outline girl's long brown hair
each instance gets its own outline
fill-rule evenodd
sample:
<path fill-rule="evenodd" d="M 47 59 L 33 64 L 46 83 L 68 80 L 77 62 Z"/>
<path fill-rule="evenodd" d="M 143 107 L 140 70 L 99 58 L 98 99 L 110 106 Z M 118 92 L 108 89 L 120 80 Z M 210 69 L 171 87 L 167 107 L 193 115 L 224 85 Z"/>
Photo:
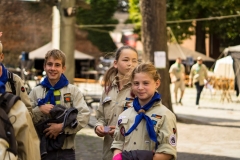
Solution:
<path fill-rule="evenodd" d="M 112 68 L 111 66 L 105 74 L 103 78 L 104 84 L 104 90 L 107 95 L 111 89 L 112 82 L 114 81 L 115 77 L 116 76 L 118 72 L 117 67 L 116 69 L 113 65 Z M 122 51 L 125 49 L 130 49 L 137 53 L 138 56 L 138 52 L 133 47 L 125 45 L 125 46 L 120 47 L 116 52 L 115 55 L 115 60 L 118 61 Z"/>

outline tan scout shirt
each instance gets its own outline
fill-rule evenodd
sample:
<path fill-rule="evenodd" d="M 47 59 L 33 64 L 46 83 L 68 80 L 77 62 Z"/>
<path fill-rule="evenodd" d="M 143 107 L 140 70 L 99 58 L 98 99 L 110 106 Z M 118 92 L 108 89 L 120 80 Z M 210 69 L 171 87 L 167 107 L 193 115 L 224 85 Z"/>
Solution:
<path fill-rule="evenodd" d="M 16 95 L 20 97 L 22 102 L 24 103 L 28 110 L 31 116 L 32 116 L 32 108 L 31 103 L 25 88 L 24 89 L 24 84 L 21 78 L 17 75 L 13 73 L 13 79 L 15 83 L 16 93 Z M 11 86 L 9 82 L 8 82 L 5 84 L 6 92 L 11 92 L 12 94 L 12 91 Z"/>
<path fill-rule="evenodd" d="M 131 85 L 130 83 L 126 85 L 120 90 L 118 88 L 118 84 L 117 86 L 116 81 L 114 81 L 112 87 L 107 96 L 104 92 L 100 101 L 100 105 L 97 110 L 96 119 L 97 117 L 97 122 L 95 127 L 100 125 L 103 126 L 115 126 L 117 123 L 118 116 L 123 112 L 124 108 L 125 107 L 126 107 L 131 103 L 132 103 L 133 98 L 131 95 Z M 110 135 L 106 135 L 104 138 L 103 149 L 103 160 L 112 160 L 113 155 L 110 149 L 113 139 Z"/>
<path fill-rule="evenodd" d="M 72 106 L 78 109 L 78 113 L 77 117 L 78 123 L 77 127 L 73 129 L 68 127 L 64 129 L 64 133 L 69 135 L 65 140 L 62 149 L 74 149 L 74 140 L 76 133 L 88 124 L 90 116 L 90 112 L 88 107 L 85 101 L 84 100 L 83 96 L 79 89 L 75 86 L 71 84 L 68 84 L 68 85 L 64 87 L 59 90 L 61 94 L 60 103 L 62 105 L 68 108 Z M 32 103 L 33 109 L 33 120 L 34 124 L 35 124 L 41 120 L 45 120 L 50 118 L 46 115 L 42 113 L 37 105 L 39 99 L 45 98 L 46 94 L 47 94 L 46 89 L 40 85 L 33 88 L 34 89 L 30 92 L 29 96 Z M 65 102 L 64 100 L 64 96 L 66 93 L 69 97 L 69 93 L 71 96 L 71 101 L 69 102 Z"/>
<path fill-rule="evenodd" d="M 17 143 L 18 157 L 19 160 L 40 160 L 40 146 L 38 137 L 33 124 L 32 119 L 28 111 L 23 102 L 19 100 L 14 105 L 11 109 L 8 115 L 13 126 Z M 7 148 L 1 148 L 4 146 L 0 145 L 0 153 L 4 153 L 2 152 Z M 5 154 L 0 154 L 0 160 L 4 159 Z M 8 156 L 5 158 L 8 159 Z"/>
<path fill-rule="evenodd" d="M 181 63 L 179 68 L 177 63 L 173 63 L 175 64 L 171 65 L 169 72 L 171 74 L 177 79 L 175 80 L 179 79 L 180 81 L 184 81 L 185 68 L 183 64 L 182 65 Z"/>
<path fill-rule="evenodd" d="M 207 74 L 208 70 L 207 67 L 203 64 L 202 63 L 200 67 L 198 64 L 199 63 L 197 63 L 193 65 L 191 69 L 189 77 L 191 81 L 192 79 L 193 81 L 193 83 L 199 82 L 199 85 L 204 85 L 204 79 L 207 79 L 208 77 L 208 72 Z"/>
<path fill-rule="evenodd" d="M 123 136 L 125 132 L 127 132 L 134 123 L 137 112 L 131 107 L 119 115 L 118 122 L 114 135 L 114 140 L 112 144 L 111 149 L 127 150 L 127 151 L 134 150 L 155 150 L 155 142 L 151 141 L 148 134 L 146 127 L 146 121 L 143 119 L 139 124 L 135 130 L 131 132 L 131 134 L 125 137 Z M 169 154 L 174 156 L 173 160 L 175 160 L 177 152 L 176 150 L 177 138 L 177 133 L 176 118 L 174 114 L 168 109 L 159 102 L 153 105 L 145 114 L 151 118 L 154 124 L 154 128 L 157 135 L 157 139 L 159 143 L 155 152 L 158 153 L 162 153 Z"/>

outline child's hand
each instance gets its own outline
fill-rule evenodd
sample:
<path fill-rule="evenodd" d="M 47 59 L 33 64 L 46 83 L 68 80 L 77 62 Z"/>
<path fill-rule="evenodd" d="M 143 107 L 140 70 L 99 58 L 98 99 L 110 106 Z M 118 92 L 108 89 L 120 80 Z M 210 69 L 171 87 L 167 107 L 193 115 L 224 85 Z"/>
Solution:
<path fill-rule="evenodd" d="M 116 127 L 114 126 L 108 126 L 110 127 L 110 131 L 107 133 L 112 137 L 113 137 L 115 130 Z"/>
<path fill-rule="evenodd" d="M 97 126 L 95 130 L 96 134 L 100 137 L 104 137 L 107 133 L 104 132 L 104 126 L 99 126 L 101 125 Z"/>

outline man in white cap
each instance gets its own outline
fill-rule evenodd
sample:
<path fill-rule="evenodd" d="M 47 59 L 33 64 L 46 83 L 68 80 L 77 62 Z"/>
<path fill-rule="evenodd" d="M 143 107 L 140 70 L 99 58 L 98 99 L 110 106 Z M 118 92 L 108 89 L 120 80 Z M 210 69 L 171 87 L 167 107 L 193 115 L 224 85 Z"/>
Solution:
<path fill-rule="evenodd" d="M 203 64 L 202 59 L 203 58 L 199 57 L 197 59 L 197 63 L 194 64 L 191 69 L 189 77 L 189 85 L 190 87 L 193 83 L 195 86 L 197 91 L 196 104 L 197 109 L 199 106 L 199 102 L 201 93 L 204 87 L 204 79 L 208 79 L 208 71 L 207 67 Z"/>

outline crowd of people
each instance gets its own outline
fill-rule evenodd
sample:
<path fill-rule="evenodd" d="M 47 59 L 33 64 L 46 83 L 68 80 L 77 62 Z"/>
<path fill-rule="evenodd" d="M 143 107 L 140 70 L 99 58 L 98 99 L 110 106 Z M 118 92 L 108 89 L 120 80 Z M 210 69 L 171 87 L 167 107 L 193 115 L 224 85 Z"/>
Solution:
<path fill-rule="evenodd" d="M 95 133 L 100 137 L 104 137 L 103 144 L 103 151 L 101 159 L 106 160 L 117 160 L 126 159 L 126 157 L 132 157 L 132 159 L 175 160 L 177 156 L 177 128 L 175 115 L 165 106 L 161 103 L 161 94 L 156 91 L 160 86 L 161 82 L 161 78 L 155 66 L 151 62 L 146 62 L 139 64 L 137 51 L 133 48 L 129 46 L 123 46 L 116 51 L 114 61 L 112 67 L 108 69 L 103 78 L 104 84 L 104 88 L 96 114 L 97 122 L 94 128 Z M 11 157 L 11 159 L 32 160 L 75 160 L 75 149 L 74 145 L 76 133 L 87 125 L 90 117 L 90 112 L 82 94 L 78 87 L 69 83 L 68 79 L 64 76 L 66 58 L 65 54 L 61 50 L 55 49 L 49 50 L 45 55 L 44 64 L 43 64 L 46 75 L 39 85 L 33 88 L 28 96 L 20 77 L 9 72 L 3 64 L 4 56 L 2 43 L 0 43 L 0 96 L 11 93 L 21 98 L 14 103 L 7 115 L 11 121 L 17 146 L 17 153 L 11 152 L 7 145 L 2 145 L 0 139 L 0 148 L 6 152 L 0 152 L 0 158 L 3 159 Z M 182 100 L 185 87 L 185 68 L 179 57 L 171 67 L 169 71 L 172 82 L 174 86 L 174 96 L 176 104 L 182 104 Z M 196 87 L 197 91 L 196 105 L 199 105 L 200 96 L 203 86 L 203 81 L 207 76 L 206 67 L 202 62 L 201 56 L 199 57 L 196 64 L 191 68 L 189 85 L 193 83 Z M 14 89 L 9 80 L 12 75 L 14 82 Z M 180 88 L 181 94 L 178 100 L 177 93 Z M 16 117 L 12 122 L 11 117 Z"/>

